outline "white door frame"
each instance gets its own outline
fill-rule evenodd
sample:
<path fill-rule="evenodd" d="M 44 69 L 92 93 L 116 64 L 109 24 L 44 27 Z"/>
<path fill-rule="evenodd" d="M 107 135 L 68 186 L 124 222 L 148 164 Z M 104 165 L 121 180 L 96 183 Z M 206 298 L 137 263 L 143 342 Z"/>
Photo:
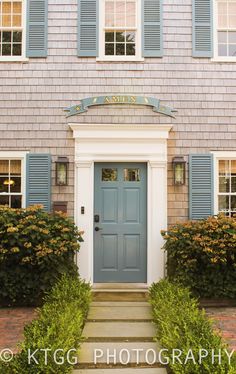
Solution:
<path fill-rule="evenodd" d="M 163 278 L 165 271 L 165 258 L 163 248 L 163 241 L 160 231 L 167 229 L 167 141 L 172 125 L 144 124 L 82 124 L 69 124 L 72 130 L 75 143 L 75 221 L 79 228 L 84 231 L 84 241 L 81 245 L 80 253 L 78 255 L 78 260 L 79 270 L 81 277 L 92 283 L 94 282 L 93 278 L 94 224 L 94 162 L 146 162 L 148 175 L 147 184 L 147 282 L 148 286 L 153 282 Z M 81 208 L 84 207 L 84 215 Z"/>

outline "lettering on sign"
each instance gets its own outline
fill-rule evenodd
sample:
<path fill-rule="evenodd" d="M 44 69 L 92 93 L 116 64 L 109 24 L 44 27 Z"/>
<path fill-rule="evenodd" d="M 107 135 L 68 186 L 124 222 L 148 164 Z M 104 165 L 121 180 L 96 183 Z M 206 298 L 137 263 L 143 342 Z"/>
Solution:
<path fill-rule="evenodd" d="M 67 112 L 67 117 L 68 117 L 86 112 L 90 106 L 107 105 L 125 104 L 128 105 L 144 105 L 151 106 L 154 112 L 157 112 L 167 116 L 175 118 L 174 114 L 176 110 L 170 107 L 160 104 L 160 100 L 152 97 L 138 96 L 132 95 L 112 95 L 110 96 L 101 96 L 82 99 L 79 104 L 66 108 L 64 112 Z"/>

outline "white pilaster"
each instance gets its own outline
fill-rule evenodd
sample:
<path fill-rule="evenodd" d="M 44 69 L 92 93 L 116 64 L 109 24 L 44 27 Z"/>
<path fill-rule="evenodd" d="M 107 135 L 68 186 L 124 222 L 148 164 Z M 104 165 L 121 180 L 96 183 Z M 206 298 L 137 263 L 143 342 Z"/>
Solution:
<path fill-rule="evenodd" d="M 149 172 L 148 183 L 149 187 L 148 192 L 148 209 L 149 207 L 148 215 L 148 285 L 164 277 L 165 269 L 165 256 L 162 248 L 164 243 L 161 234 L 161 230 L 165 230 L 167 226 L 167 169 L 166 162 L 151 161 L 148 168 Z"/>
<path fill-rule="evenodd" d="M 80 276 L 88 281 L 93 282 L 93 197 L 94 193 L 93 186 L 93 173 L 94 165 L 92 161 L 76 161 L 75 176 L 76 185 L 75 194 L 75 210 L 76 218 L 75 220 L 77 225 L 84 233 L 83 237 L 85 242 L 82 242 L 79 254 L 78 253 L 77 263 L 79 267 Z M 84 209 L 84 215 L 82 212 L 82 206 Z"/>

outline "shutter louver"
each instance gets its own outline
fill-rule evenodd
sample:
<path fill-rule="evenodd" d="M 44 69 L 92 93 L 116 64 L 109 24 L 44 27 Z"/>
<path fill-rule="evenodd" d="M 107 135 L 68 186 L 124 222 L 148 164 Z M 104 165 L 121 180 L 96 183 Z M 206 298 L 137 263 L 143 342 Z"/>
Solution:
<path fill-rule="evenodd" d="M 189 213 L 190 219 L 202 219 L 214 214 L 214 203 L 213 199 L 214 195 L 213 180 L 213 154 L 205 154 L 203 155 L 199 154 L 197 155 L 190 155 L 189 162 Z"/>
<path fill-rule="evenodd" d="M 78 56 L 87 57 L 96 57 L 98 49 L 98 0 L 78 0 Z"/>
<path fill-rule="evenodd" d="M 142 36 L 143 44 L 143 57 L 162 57 L 163 53 L 162 43 L 163 45 L 162 36 L 162 0 L 142 0 L 142 21 L 143 25 L 142 30 L 143 38 Z"/>
<path fill-rule="evenodd" d="M 193 57 L 212 57 L 213 53 L 212 30 L 212 23 L 213 13 L 212 4 L 212 0 L 193 0 L 193 10 L 192 14 L 193 20 Z"/>
<path fill-rule="evenodd" d="M 47 37 L 48 33 L 47 29 L 48 27 L 47 23 L 48 15 L 48 0 L 28 0 L 27 5 L 27 42 L 26 51 L 27 57 L 47 57 Z"/>
<path fill-rule="evenodd" d="M 51 154 L 27 154 L 27 166 L 26 181 L 27 179 L 26 188 L 26 205 L 28 206 L 40 204 L 44 206 L 44 210 L 49 212 L 51 207 Z"/>

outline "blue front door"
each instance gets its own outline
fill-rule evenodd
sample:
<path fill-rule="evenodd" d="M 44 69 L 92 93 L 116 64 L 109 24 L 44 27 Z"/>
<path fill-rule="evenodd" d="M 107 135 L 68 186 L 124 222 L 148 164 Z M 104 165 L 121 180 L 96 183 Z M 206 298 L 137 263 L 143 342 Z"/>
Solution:
<path fill-rule="evenodd" d="M 145 163 L 95 163 L 95 196 L 94 219 L 94 278 L 95 282 L 130 282 L 143 283 L 147 281 L 147 168 Z"/>

